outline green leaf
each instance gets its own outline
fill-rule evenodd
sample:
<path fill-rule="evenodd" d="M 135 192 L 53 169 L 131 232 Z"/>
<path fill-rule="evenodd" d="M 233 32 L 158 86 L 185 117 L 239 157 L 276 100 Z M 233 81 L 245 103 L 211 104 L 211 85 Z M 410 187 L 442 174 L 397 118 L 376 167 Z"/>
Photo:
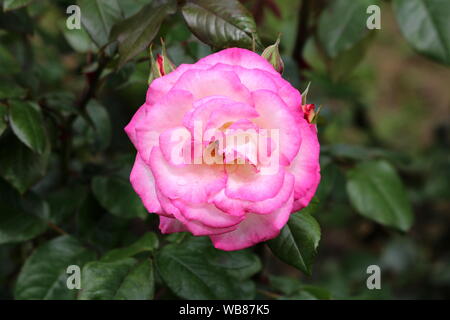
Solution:
<path fill-rule="evenodd" d="M 317 221 L 308 213 L 301 211 L 291 215 L 287 224 L 282 230 L 278 237 L 269 241 L 268 244 L 274 254 L 283 261 L 301 270 L 310 276 L 313 262 L 317 252 L 317 248 L 320 240 L 321 234 L 320 227 Z"/>
<path fill-rule="evenodd" d="M 232 252 L 219 251 L 212 248 L 207 254 L 209 263 L 214 266 L 221 268 L 226 272 L 235 278 L 240 280 L 244 280 L 249 278 L 261 270 L 262 267 L 261 262 L 257 255 L 253 254 L 247 250 L 243 250 Z"/>
<path fill-rule="evenodd" d="M 159 243 L 156 234 L 152 232 L 148 232 L 137 241 L 131 245 L 127 247 L 122 248 L 114 249 L 106 253 L 101 259 L 102 262 L 109 262 L 118 260 L 134 256 L 137 254 L 148 251 L 151 252 L 157 249 Z"/>
<path fill-rule="evenodd" d="M 323 288 L 314 286 L 301 286 L 298 291 L 293 294 L 286 297 L 281 298 L 281 300 L 329 300 L 332 298 L 331 293 L 327 290 Z"/>
<path fill-rule="evenodd" d="M 7 109 L 6 105 L 0 103 L 0 137 L 5 130 L 6 130 L 7 126 L 6 118 L 7 114 Z"/>
<path fill-rule="evenodd" d="M 277 291 L 282 293 L 286 295 L 291 295 L 293 294 L 300 289 L 301 285 L 301 284 L 298 280 L 298 279 L 285 276 L 281 276 L 269 275 L 269 278 L 270 286 Z"/>
<path fill-rule="evenodd" d="M 132 188 L 129 182 L 119 177 L 96 176 L 92 181 L 92 189 L 95 196 L 101 205 L 111 213 L 117 216 L 125 218 L 146 217 L 146 212 L 139 198 Z"/>
<path fill-rule="evenodd" d="M 13 10 L 26 6 L 32 2 L 34 0 L 4 0 L 3 3 L 3 10 L 6 11 Z"/>
<path fill-rule="evenodd" d="M 259 42 L 256 32 L 256 25 L 252 16 L 244 6 L 238 0 L 226 0 L 228 1 L 216 0 L 212 1 L 208 0 L 188 0 L 182 8 L 182 14 L 188 26 L 195 36 L 205 43 L 215 48 L 219 49 L 237 46 L 251 49 L 253 45 L 254 40 Z"/>
<path fill-rule="evenodd" d="M 108 43 L 111 30 L 114 24 L 120 20 L 123 16 L 123 14 L 117 0 L 77 0 L 81 10 L 81 22 L 88 34 L 97 45 L 98 47 L 102 47 Z"/>
<path fill-rule="evenodd" d="M 393 167 L 385 160 L 362 162 L 353 169 L 348 172 L 347 190 L 351 203 L 360 214 L 381 224 L 394 227 L 406 232 L 411 226 L 413 222 L 413 215 L 411 206 L 401 180 Z"/>
<path fill-rule="evenodd" d="M 143 7 L 151 1 L 147 0 L 120 0 L 120 5 L 123 11 L 126 18 L 127 18 L 133 15 L 137 12 Z"/>
<path fill-rule="evenodd" d="M 144 7 L 134 15 L 124 20 L 114 27 L 111 36 L 111 40 L 115 41 L 117 40 L 119 44 L 119 69 L 149 46 L 157 34 L 162 22 L 168 14 L 174 13 L 176 9 L 176 5 L 175 1 L 171 0 L 169 1 L 164 1 L 154 2 Z"/>
<path fill-rule="evenodd" d="M 39 155 L 31 150 L 22 143 L 12 134 L 5 135 L 1 136 L 0 145 L 0 175 L 17 189 L 21 193 L 23 193 L 41 178 L 45 174 L 47 167 L 49 155 L 49 150 L 47 149 L 43 155 Z"/>
<path fill-rule="evenodd" d="M 0 9 L 0 29 L 4 29 L 15 32 L 29 34 L 33 33 L 33 28 L 34 24 L 32 20 L 28 14 L 26 9 L 22 8 L 14 11 L 4 12 Z M 6 65 L 6 63 L 3 63 L 2 59 L 0 59 L 0 66 Z M 0 55 L 1 58 L 1 52 Z"/>
<path fill-rule="evenodd" d="M 96 45 L 93 42 L 87 33 L 84 29 L 69 29 L 64 25 L 62 29 L 63 34 L 66 40 L 73 49 L 78 52 L 82 53 L 86 53 L 92 51 L 96 51 L 97 49 Z"/>
<path fill-rule="evenodd" d="M 108 148 L 111 142 L 111 137 L 112 133 L 110 117 L 107 110 L 96 100 L 90 100 L 87 106 L 87 115 L 84 117 L 80 116 L 75 122 L 74 127 L 77 133 L 77 144 L 83 144 L 88 143 L 97 151 L 102 151 Z"/>
<path fill-rule="evenodd" d="M 25 263 L 18 277 L 14 293 L 15 299 L 52 300 L 56 299 L 61 300 L 75 299 L 78 290 L 69 290 L 67 287 L 67 267 L 71 265 L 77 265 L 81 267 L 88 261 L 94 259 L 95 255 L 90 251 L 84 247 L 75 239 L 69 236 L 61 236 L 46 243 L 35 250 Z"/>
<path fill-rule="evenodd" d="M 260 270 L 260 263 L 257 257 L 243 256 L 251 253 L 223 252 L 213 248 L 208 239 L 200 238 L 193 238 L 189 240 L 178 244 L 171 244 L 163 247 L 157 256 L 156 261 L 158 270 L 165 282 L 174 293 L 179 296 L 186 299 L 251 299 L 254 294 L 254 285 L 252 281 L 242 279 L 251 275 Z"/>
<path fill-rule="evenodd" d="M 154 278 L 152 262 L 148 259 L 138 264 L 137 260 L 130 258 L 124 259 L 112 262 L 92 262 L 88 264 L 83 268 L 82 277 L 82 291 L 78 299 L 87 300 L 148 300 L 153 298 L 154 288 Z"/>
<path fill-rule="evenodd" d="M 7 74 L 11 75 L 20 72 L 21 67 L 16 57 L 14 57 L 10 51 L 0 45 L 0 70 L 2 70 L 2 74 Z M 9 98 L 10 94 L 9 89 L 15 85 L 10 83 L 11 82 L 2 81 L 0 87 L 0 95 L 5 97 L 1 99 Z M 0 25 L 2 16 L 0 11 Z"/>
<path fill-rule="evenodd" d="M 42 115 L 38 106 L 28 102 L 16 100 L 10 101 L 9 114 L 9 120 L 11 128 L 17 137 L 26 145 L 39 154 L 43 154 L 47 148 L 48 139 Z"/>
<path fill-rule="evenodd" d="M 106 109 L 96 100 L 90 100 L 87 106 L 87 113 L 89 117 L 92 121 L 95 127 L 94 129 L 90 128 L 88 134 L 92 134 L 94 136 L 95 146 L 100 150 L 105 150 L 109 145 L 111 141 L 111 133 L 112 135 L 111 123 L 109 115 Z"/>
<path fill-rule="evenodd" d="M 366 25 L 368 15 L 366 11 L 369 6 L 378 4 L 378 0 L 333 0 L 330 4 L 323 12 L 320 16 L 318 30 L 319 39 L 327 54 L 330 58 L 335 58 L 340 54 L 350 49 L 366 37 L 370 32 Z"/>
<path fill-rule="evenodd" d="M 26 90 L 13 83 L 9 82 L 2 82 L 4 81 L 0 82 L 0 99 L 11 99 L 18 98 L 16 99 L 24 98 L 26 94 Z"/>
<path fill-rule="evenodd" d="M 323 288 L 315 286 L 307 285 L 302 285 L 298 279 L 284 276 L 269 276 L 270 283 L 273 288 L 278 291 L 286 295 L 280 299 L 285 300 L 285 299 L 292 300 L 331 300 L 331 295 L 329 291 Z"/>
<path fill-rule="evenodd" d="M 65 187 L 59 188 L 48 195 L 47 199 L 49 203 L 50 207 L 50 219 L 53 223 L 58 224 L 66 221 L 81 207 L 87 196 L 87 189 L 85 186 L 77 185 L 72 185 Z"/>
<path fill-rule="evenodd" d="M 64 117 L 72 114 L 78 114 L 79 112 L 76 107 L 76 99 L 75 95 L 71 92 L 59 90 L 60 91 L 49 92 L 43 95 L 40 99 L 44 99 L 46 107 L 50 108 L 58 113 L 61 113 Z"/>
<path fill-rule="evenodd" d="M 43 233 L 47 228 L 47 223 L 45 220 L 49 214 L 49 205 L 33 193 L 28 193 L 26 197 L 22 197 L 18 192 L 13 189 L 2 180 L 0 180 L 0 244 L 9 243 L 16 243 L 29 240 Z"/>
<path fill-rule="evenodd" d="M 394 0 L 393 5 L 397 21 L 403 34 L 412 47 L 419 52 L 437 61 L 450 66 L 450 22 L 449 18 L 450 14 L 450 2 L 446 0 Z"/>

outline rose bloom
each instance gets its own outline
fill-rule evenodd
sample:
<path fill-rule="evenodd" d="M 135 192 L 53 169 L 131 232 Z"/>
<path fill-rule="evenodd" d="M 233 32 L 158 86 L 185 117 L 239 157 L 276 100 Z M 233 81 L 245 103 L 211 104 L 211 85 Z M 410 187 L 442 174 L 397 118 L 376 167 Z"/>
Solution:
<path fill-rule="evenodd" d="M 136 159 L 130 177 L 131 184 L 148 211 L 160 215 L 160 232 L 165 233 L 188 231 L 197 236 L 209 236 L 216 248 L 224 250 L 239 250 L 276 237 L 287 222 L 290 214 L 307 206 L 314 194 L 320 181 L 319 144 L 315 125 L 309 122 L 310 107 L 303 112 L 301 94 L 294 88 L 262 57 L 246 49 L 232 48 L 210 55 L 193 64 L 182 64 L 170 73 L 154 80 L 148 90 L 145 103 L 139 108 L 125 130 L 137 150 Z M 237 142 L 229 137 L 238 137 Z"/>

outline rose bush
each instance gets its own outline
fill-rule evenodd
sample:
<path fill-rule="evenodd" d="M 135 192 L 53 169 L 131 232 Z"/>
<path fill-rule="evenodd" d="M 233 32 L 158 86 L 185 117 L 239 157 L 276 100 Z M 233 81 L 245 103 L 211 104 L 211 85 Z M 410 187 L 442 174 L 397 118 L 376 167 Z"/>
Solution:
<path fill-rule="evenodd" d="M 301 94 L 294 88 L 262 57 L 246 49 L 231 48 L 210 55 L 193 64 L 183 64 L 168 74 L 154 80 L 149 87 L 145 102 L 135 114 L 125 130 L 137 150 L 136 159 L 130 177 L 131 184 L 148 211 L 160 215 L 160 230 L 164 233 L 188 231 L 197 236 L 208 235 L 216 248 L 226 250 L 239 250 L 269 239 L 276 237 L 289 218 L 290 214 L 307 206 L 313 196 L 320 181 L 319 148 L 316 126 L 310 122 L 310 108 L 304 113 Z M 244 136 L 244 140 L 233 144 L 231 138 Z M 257 135 L 245 135 L 251 131 Z M 175 161 L 180 156 L 184 161 Z"/>

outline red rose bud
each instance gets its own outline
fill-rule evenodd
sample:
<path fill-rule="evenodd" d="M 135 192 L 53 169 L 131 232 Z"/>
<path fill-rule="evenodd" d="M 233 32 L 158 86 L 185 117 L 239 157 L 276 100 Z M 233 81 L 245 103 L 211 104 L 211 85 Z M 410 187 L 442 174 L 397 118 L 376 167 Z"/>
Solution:
<path fill-rule="evenodd" d="M 156 63 L 157 61 L 157 67 L 160 75 L 162 76 L 166 74 L 164 68 L 164 58 L 159 54 L 157 54 Z"/>
<path fill-rule="evenodd" d="M 150 45 L 150 53 L 151 67 L 149 76 L 148 83 L 149 84 L 155 79 L 163 76 L 169 73 L 175 69 L 175 67 L 168 57 L 164 42 L 161 40 L 162 52 L 156 56 L 156 60 L 154 59 L 152 49 Z"/>
<path fill-rule="evenodd" d="M 320 107 L 316 112 L 314 104 L 304 104 L 306 105 L 302 105 L 302 107 L 304 114 L 304 118 L 309 122 L 307 123 L 312 123 L 316 120 L 318 113 L 319 115 Z"/>
<path fill-rule="evenodd" d="M 279 47 L 280 37 L 278 37 L 277 41 L 272 45 L 266 48 L 263 52 L 261 56 L 267 60 L 274 68 L 277 71 L 281 74 L 283 73 L 284 67 L 284 63 L 282 59 L 279 51 Z"/>

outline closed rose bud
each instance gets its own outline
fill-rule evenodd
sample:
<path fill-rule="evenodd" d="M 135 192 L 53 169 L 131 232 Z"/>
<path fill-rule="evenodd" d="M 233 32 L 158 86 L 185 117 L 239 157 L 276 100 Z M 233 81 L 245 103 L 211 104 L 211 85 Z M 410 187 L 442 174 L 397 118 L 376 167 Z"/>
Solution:
<path fill-rule="evenodd" d="M 268 47 L 263 51 L 262 56 L 264 58 L 273 66 L 275 70 L 276 70 L 281 74 L 283 73 L 284 67 L 284 63 L 281 57 L 279 50 L 279 46 L 280 38 L 278 37 L 277 41 L 272 45 Z"/>
<path fill-rule="evenodd" d="M 315 109 L 315 105 L 313 104 L 305 104 L 307 105 L 302 105 L 303 113 L 304 111 L 304 116 L 305 120 L 306 120 L 310 123 L 312 123 L 313 119 L 314 119 L 316 114 Z"/>
<path fill-rule="evenodd" d="M 149 85 L 154 79 L 164 76 L 171 72 L 175 69 L 175 66 L 168 57 L 164 42 L 161 39 L 162 46 L 162 50 L 161 54 L 157 54 L 156 57 L 156 61 L 153 56 L 152 48 L 150 46 L 150 50 L 151 68 L 150 73 L 148 81 Z"/>

